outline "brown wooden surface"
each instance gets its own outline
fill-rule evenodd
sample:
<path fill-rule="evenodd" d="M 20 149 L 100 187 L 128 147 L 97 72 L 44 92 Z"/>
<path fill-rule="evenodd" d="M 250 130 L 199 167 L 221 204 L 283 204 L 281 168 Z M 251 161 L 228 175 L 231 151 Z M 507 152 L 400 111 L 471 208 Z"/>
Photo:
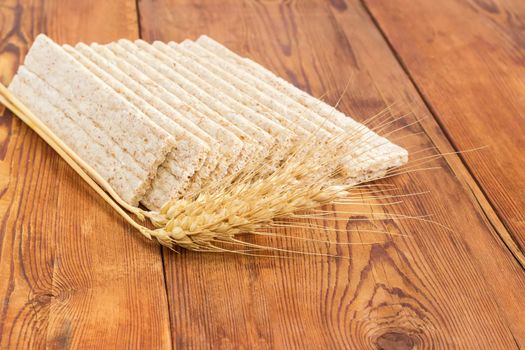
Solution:
<path fill-rule="evenodd" d="M 525 19 L 525 1 L 466 0 L 424 1 L 398 0 L 390 1 L 366 0 L 371 12 L 428 103 L 432 108 L 436 117 L 443 126 L 455 147 L 460 150 L 486 145 L 486 151 L 461 155 L 467 166 L 478 182 L 521 250 L 525 252 L 525 115 L 525 36 L 523 26 Z"/>
<path fill-rule="evenodd" d="M 443 170 L 401 177 L 391 180 L 405 190 L 430 189 L 433 194 L 411 202 L 407 209 L 421 213 L 434 213 L 436 220 L 452 228 L 452 233 L 438 227 L 410 222 L 390 222 L 385 225 L 389 230 L 408 234 L 410 238 L 392 239 L 386 244 L 371 247 L 359 246 L 344 251 L 353 258 L 351 263 L 321 260 L 263 261 L 225 257 L 210 258 L 194 254 L 166 255 L 167 282 L 171 307 L 173 338 L 181 344 L 199 346 L 205 343 L 232 344 L 239 342 L 246 346 L 258 342 L 276 347 L 289 346 L 313 348 L 334 347 L 375 347 L 394 348 L 394 345 L 443 348 L 516 347 L 516 342 L 524 345 L 523 320 L 515 305 L 521 304 L 523 277 L 522 271 L 484 221 L 478 207 L 443 162 Z M 421 118 L 428 117 L 423 126 L 437 143 L 444 143 L 444 136 L 422 105 L 419 97 L 360 3 L 296 1 L 292 2 L 223 1 L 219 3 L 191 1 L 141 1 L 142 37 L 148 40 L 181 40 L 207 33 L 236 51 L 249 56 L 317 96 L 329 93 L 329 100 L 334 104 L 350 78 L 350 86 L 339 108 L 362 120 L 395 101 L 405 102 Z M 428 136 L 420 135 L 403 141 L 405 145 L 423 148 L 433 145 Z M 194 285 L 194 276 L 214 276 L 205 282 Z M 421 132 L 418 125 L 401 134 Z M 500 257 L 488 259 L 494 251 Z M 180 298 L 191 294 L 190 300 Z"/>
<path fill-rule="evenodd" d="M 411 220 L 362 220 L 361 214 L 338 222 L 338 240 L 356 243 L 384 242 L 364 245 L 320 247 L 322 251 L 346 256 L 351 259 L 303 257 L 276 259 L 190 253 L 174 254 L 142 239 L 111 212 L 49 148 L 8 112 L 0 118 L 0 206 L 1 221 L 0 291 L 3 301 L 0 318 L 0 348 L 171 348 L 211 348 L 229 348 L 482 349 L 513 349 L 525 346 L 525 276 L 522 268 L 501 238 L 505 230 L 490 206 L 497 200 L 484 185 L 477 187 L 476 162 L 466 168 L 456 156 L 435 162 L 441 169 L 404 175 L 383 181 L 398 186 L 397 193 L 427 191 L 431 193 L 406 199 L 405 204 L 381 210 L 416 215 L 434 214 L 433 219 L 449 228 Z M 230 1 L 141 0 L 136 10 L 134 1 L 94 1 L 85 6 L 76 1 L 29 2 L 0 4 L 0 65 L 3 83 L 8 82 L 35 34 L 43 31 L 59 42 L 93 41 L 102 42 L 141 35 L 145 40 L 181 40 L 207 34 L 242 54 L 247 55 L 309 92 L 335 103 L 349 81 L 340 109 L 362 121 L 395 101 L 401 112 L 412 111 L 422 121 L 391 137 L 412 150 L 436 146 L 442 153 L 453 149 L 438 122 L 425 106 L 416 89 L 360 1 Z M 520 209 L 516 192 L 504 192 L 513 206 Z M 385 229 L 397 236 L 371 235 L 369 229 Z M 389 8 L 388 2 L 373 2 L 374 9 Z M 305 235 L 301 230 L 289 230 L 288 235 Z M 398 122 L 394 127 L 413 121 L 412 117 Z M 465 106 L 451 99 L 453 107 Z M 479 140 L 491 140 L 489 133 Z M 477 122 L 466 118 L 465 125 Z M 436 153 L 430 150 L 417 156 Z M 376 211 L 379 207 L 361 208 Z"/>

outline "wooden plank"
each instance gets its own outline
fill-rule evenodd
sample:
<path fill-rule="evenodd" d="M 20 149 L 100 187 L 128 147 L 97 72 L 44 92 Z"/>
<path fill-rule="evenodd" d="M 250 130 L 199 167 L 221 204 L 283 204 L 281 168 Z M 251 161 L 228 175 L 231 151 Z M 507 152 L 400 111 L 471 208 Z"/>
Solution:
<path fill-rule="evenodd" d="M 169 321 L 162 262 L 158 245 L 144 240 L 126 224 L 34 133 L 8 111 L 0 119 L 0 210 L 1 214 L 0 239 L 0 293 L 3 301 L 0 316 L 0 347 L 4 349 L 23 348 L 171 348 Z M 0 15 L 3 19 L 0 31 L 0 59 L 3 84 L 8 83 L 21 62 L 33 39 L 39 32 L 44 32 L 60 43 L 83 41 L 111 41 L 122 37 L 136 38 L 138 26 L 134 1 L 25 1 L 4 1 L 0 7 Z"/>
<path fill-rule="evenodd" d="M 355 229 L 386 228 L 389 232 L 409 235 L 387 237 L 387 242 L 370 245 L 340 246 L 333 249 L 352 260 L 319 258 L 270 259 L 230 256 L 216 256 L 187 253 L 176 255 L 164 252 L 174 342 L 182 347 L 206 347 L 213 344 L 219 347 L 300 348 L 515 348 L 525 345 L 525 324 L 518 305 L 523 306 L 525 280 L 521 269 L 491 227 L 459 173 L 454 173 L 445 161 L 439 161 L 440 170 L 405 175 L 389 180 L 403 192 L 430 190 L 432 194 L 411 199 L 398 211 L 415 214 L 434 214 L 434 219 L 451 229 L 419 222 L 393 219 L 380 222 L 342 222 L 340 227 L 348 229 L 337 238 L 358 242 L 374 238 Z M 437 136 L 436 144 L 447 148 L 447 141 L 364 9 L 358 1 L 281 1 L 267 2 L 230 0 L 219 3 L 191 0 L 144 0 L 139 3 L 142 37 L 147 40 L 180 40 L 206 34 L 220 41 L 237 52 L 248 56 L 317 96 L 328 93 L 329 101 L 335 103 L 349 80 L 349 88 L 340 105 L 342 110 L 362 120 L 394 101 L 401 101 L 425 121 L 399 133 L 396 139 L 405 146 L 423 148 L 434 146 L 428 135 Z M 289 234 L 300 235 L 305 233 L 294 229 Z M 455 169 L 461 165 L 456 161 L 451 161 Z"/>
<path fill-rule="evenodd" d="M 462 155 L 463 160 L 485 193 L 522 252 L 525 252 L 525 174 L 523 170 L 525 166 L 524 138 L 525 128 L 525 99 L 521 97 L 525 91 L 525 71 L 523 37 L 519 23 L 525 15 L 525 4 L 521 1 L 452 1 L 432 2 L 400 0 L 386 2 L 373 0 L 367 1 L 368 6 L 426 100 L 432 108 L 454 145 L 459 150 L 488 145 L 487 150 Z"/>

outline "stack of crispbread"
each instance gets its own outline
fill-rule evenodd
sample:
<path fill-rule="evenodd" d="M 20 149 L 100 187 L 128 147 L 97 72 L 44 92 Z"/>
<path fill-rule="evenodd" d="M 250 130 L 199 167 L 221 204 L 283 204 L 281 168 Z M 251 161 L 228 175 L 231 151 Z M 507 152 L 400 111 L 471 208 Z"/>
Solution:
<path fill-rule="evenodd" d="M 107 45 L 85 44 L 59 46 L 44 35 L 39 34 L 9 88 L 31 111 L 104 178 L 125 201 L 135 206 L 141 203 L 151 209 L 157 209 L 169 199 L 197 191 L 206 184 L 213 184 L 238 171 L 249 161 L 258 161 L 271 171 L 308 139 L 320 145 L 344 134 L 353 136 L 341 165 L 345 182 L 357 182 L 381 176 L 390 168 L 399 166 L 407 162 L 407 152 L 323 102 L 300 90 L 251 60 L 239 56 L 208 37 L 202 36 L 195 42 L 187 40 L 179 44 L 121 40 Z"/>

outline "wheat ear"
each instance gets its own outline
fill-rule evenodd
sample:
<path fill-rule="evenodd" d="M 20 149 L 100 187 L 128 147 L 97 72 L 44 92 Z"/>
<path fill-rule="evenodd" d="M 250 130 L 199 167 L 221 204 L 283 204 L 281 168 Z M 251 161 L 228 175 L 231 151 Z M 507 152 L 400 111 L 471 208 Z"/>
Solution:
<path fill-rule="evenodd" d="M 297 151 L 292 154 L 270 175 L 262 175 L 263 166 L 259 164 L 250 164 L 242 172 L 225 179 L 223 183 L 202 189 L 200 193 L 169 201 L 158 211 L 146 211 L 129 205 L 120 198 L 108 183 L 66 145 L 0 83 L 0 101 L 41 137 L 120 215 L 147 238 L 155 238 L 162 244 L 171 248 L 179 246 L 192 250 L 221 252 L 230 250 L 221 247 L 221 243 L 239 244 L 258 250 L 265 247 L 241 241 L 235 237 L 239 234 L 249 232 L 254 233 L 270 227 L 274 219 L 289 216 L 299 211 L 307 211 L 335 201 L 345 201 L 354 185 L 331 185 L 326 180 L 333 176 L 338 170 L 328 165 L 338 163 L 345 155 L 341 154 L 342 144 L 352 142 L 355 135 L 336 137 L 326 145 L 322 152 L 325 157 L 323 161 L 311 162 L 312 154 L 318 154 L 317 143 L 306 140 L 296 147 Z M 157 228 L 150 229 L 136 222 L 127 212 L 134 214 L 140 219 L 148 217 Z"/>

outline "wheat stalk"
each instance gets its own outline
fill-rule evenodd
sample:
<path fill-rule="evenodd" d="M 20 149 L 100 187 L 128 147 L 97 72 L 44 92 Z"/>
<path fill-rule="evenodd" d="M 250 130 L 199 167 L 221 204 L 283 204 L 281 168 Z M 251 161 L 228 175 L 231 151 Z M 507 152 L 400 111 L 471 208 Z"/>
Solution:
<path fill-rule="evenodd" d="M 219 184 L 209 185 L 197 193 L 189 194 L 183 198 L 171 200 L 158 211 L 149 211 L 131 206 L 122 200 L 112 189 L 110 185 L 55 135 L 0 83 L 0 101 L 41 137 L 113 208 L 128 222 L 146 237 L 156 239 L 162 244 L 170 248 L 180 246 L 191 250 L 215 252 L 232 251 L 223 247 L 224 243 L 244 246 L 257 250 L 269 248 L 239 240 L 237 236 L 242 233 L 266 234 L 262 230 L 273 227 L 277 219 L 295 216 L 297 212 L 307 212 L 326 204 L 333 202 L 355 204 L 355 198 L 349 195 L 353 189 L 359 188 L 359 184 L 349 185 L 340 185 L 328 180 L 333 179 L 339 170 L 332 164 L 337 164 L 344 157 L 342 144 L 352 143 L 359 148 L 365 140 L 356 141 L 359 131 L 351 135 L 341 135 L 328 141 L 321 152 L 318 148 L 318 144 L 312 140 L 306 140 L 296 146 L 295 151 L 270 175 L 265 169 L 265 164 L 250 164 L 240 173 L 232 175 Z M 157 228 L 151 229 L 135 221 L 127 212 L 134 214 L 141 221 L 147 216 Z M 310 162 L 313 154 L 318 158 L 321 153 L 323 161 Z M 379 127 L 383 128 L 390 123 L 382 121 Z M 385 119 L 380 114 L 372 119 Z M 309 217 L 315 218 L 317 214 L 310 212 Z"/>

